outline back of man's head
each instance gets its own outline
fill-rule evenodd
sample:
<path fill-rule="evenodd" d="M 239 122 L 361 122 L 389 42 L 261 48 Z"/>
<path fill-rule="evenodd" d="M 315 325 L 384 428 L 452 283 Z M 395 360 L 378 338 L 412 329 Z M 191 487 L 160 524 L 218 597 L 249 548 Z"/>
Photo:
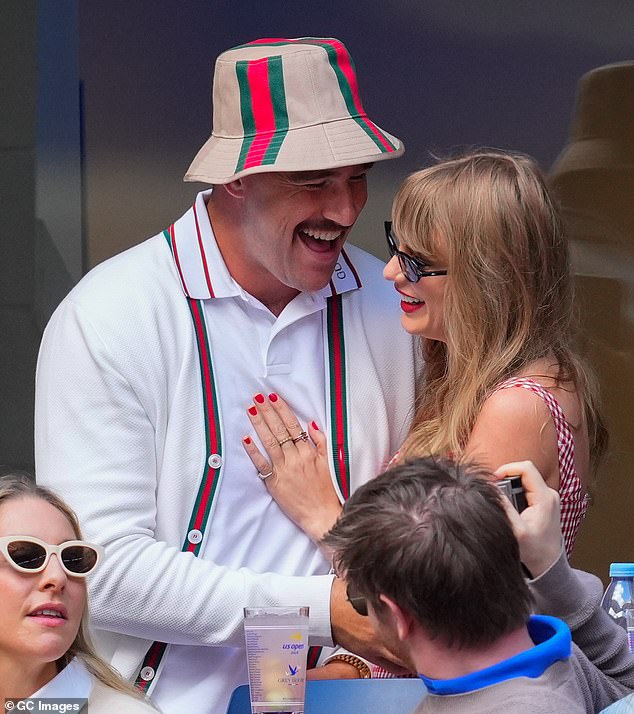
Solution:
<path fill-rule="evenodd" d="M 489 481 L 491 474 L 477 467 L 436 458 L 419 458 L 392 468 L 358 489 L 345 505 L 342 515 L 326 537 L 324 542 L 333 549 L 336 570 L 347 579 L 351 589 L 366 599 L 379 618 L 385 606 L 378 596 L 385 595 L 414 618 L 430 638 L 438 638 L 449 647 L 470 648 L 485 647 L 525 624 L 530 612 L 532 600 L 522 572 L 517 542 L 503 507 L 499 489 Z"/>

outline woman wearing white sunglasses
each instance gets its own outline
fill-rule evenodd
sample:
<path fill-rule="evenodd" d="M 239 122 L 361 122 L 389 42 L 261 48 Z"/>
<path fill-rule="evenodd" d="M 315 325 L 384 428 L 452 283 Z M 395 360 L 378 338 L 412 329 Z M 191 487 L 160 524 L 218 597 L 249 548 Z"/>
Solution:
<path fill-rule="evenodd" d="M 88 699 L 90 714 L 121 712 L 125 714 L 146 714 L 156 711 L 133 687 L 118 676 L 95 652 L 88 638 L 86 577 L 96 568 L 103 555 L 103 548 L 83 541 L 76 516 L 66 504 L 51 492 L 38 486 L 27 476 L 8 474 L 0 478 L 0 700 L 23 698 Z"/>

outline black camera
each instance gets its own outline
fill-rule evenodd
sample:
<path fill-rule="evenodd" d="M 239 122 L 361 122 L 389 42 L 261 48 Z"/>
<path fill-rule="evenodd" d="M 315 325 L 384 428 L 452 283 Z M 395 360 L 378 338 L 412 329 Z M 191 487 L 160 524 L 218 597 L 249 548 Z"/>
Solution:
<path fill-rule="evenodd" d="M 508 498 L 519 513 L 528 507 L 527 499 L 522 486 L 521 477 L 519 476 L 512 476 L 495 482 L 500 489 Z"/>

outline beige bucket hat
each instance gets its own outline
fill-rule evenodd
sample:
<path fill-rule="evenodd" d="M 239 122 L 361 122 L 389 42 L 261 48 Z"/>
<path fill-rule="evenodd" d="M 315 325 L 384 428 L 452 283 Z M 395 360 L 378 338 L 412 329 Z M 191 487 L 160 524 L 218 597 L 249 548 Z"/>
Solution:
<path fill-rule="evenodd" d="M 216 61 L 213 85 L 213 127 L 211 136 L 197 154 L 184 177 L 184 181 L 198 181 L 213 184 L 224 184 L 247 174 L 277 171 L 311 171 L 361 164 L 399 157 L 404 151 L 403 143 L 380 128 L 369 119 L 362 106 L 353 61 L 342 42 L 333 38 L 269 38 L 258 40 L 223 52 Z"/>

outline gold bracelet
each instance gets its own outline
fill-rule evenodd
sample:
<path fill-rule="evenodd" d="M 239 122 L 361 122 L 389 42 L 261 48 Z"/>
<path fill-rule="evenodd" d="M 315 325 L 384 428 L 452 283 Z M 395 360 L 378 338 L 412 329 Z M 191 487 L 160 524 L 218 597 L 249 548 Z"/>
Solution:
<path fill-rule="evenodd" d="M 362 660 L 354 655 L 346 654 L 339 654 L 330 658 L 326 664 L 335 661 L 341 661 L 351 665 L 360 673 L 360 678 L 371 678 L 371 671 L 368 665 Z"/>

